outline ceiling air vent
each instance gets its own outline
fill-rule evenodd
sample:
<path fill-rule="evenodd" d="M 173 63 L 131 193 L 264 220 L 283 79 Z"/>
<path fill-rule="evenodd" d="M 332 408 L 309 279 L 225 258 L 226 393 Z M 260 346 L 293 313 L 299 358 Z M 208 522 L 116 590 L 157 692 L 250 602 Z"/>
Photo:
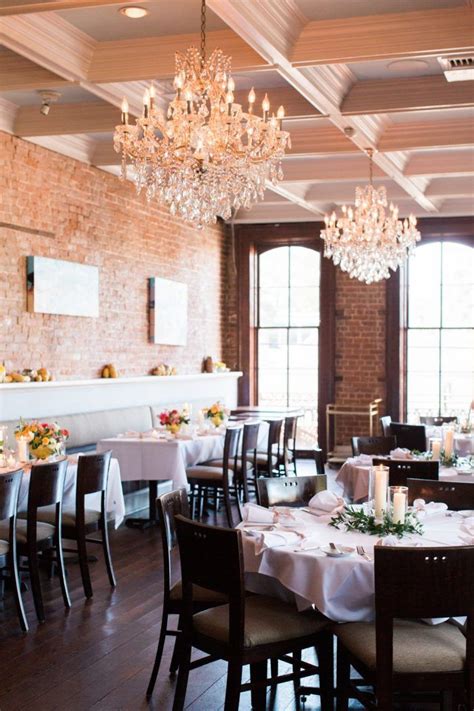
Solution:
<path fill-rule="evenodd" d="M 438 60 L 443 69 L 447 81 L 465 81 L 474 80 L 474 56 L 465 56 L 461 57 L 439 57 Z"/>

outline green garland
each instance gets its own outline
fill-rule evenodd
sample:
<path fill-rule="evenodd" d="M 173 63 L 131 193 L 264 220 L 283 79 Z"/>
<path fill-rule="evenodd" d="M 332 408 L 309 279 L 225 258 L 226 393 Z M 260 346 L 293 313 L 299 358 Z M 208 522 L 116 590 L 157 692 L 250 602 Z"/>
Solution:
<path fill-rule="evenodd" d="M 331 518 L 330 525 L 336 528 L 343 528 L 347 531 L 352 530 L 371 535 L 383 536 L 392 535 L 401 538 L 406 534 L 423 534 L 423 528 L 420 521 L 411 512 L 406 515 L 404 523 L 394 523 L 388 514 L 384 513 L 382 521 L 375 519 L 375 516 L 366 514 L 362 509 L 356 509 L 349 507 Z"/>

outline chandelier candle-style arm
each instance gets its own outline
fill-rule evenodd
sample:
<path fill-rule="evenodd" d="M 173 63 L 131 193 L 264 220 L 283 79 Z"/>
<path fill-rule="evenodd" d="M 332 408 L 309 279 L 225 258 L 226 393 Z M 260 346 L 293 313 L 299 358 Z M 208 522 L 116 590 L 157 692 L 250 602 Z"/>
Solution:
<path fill-rule="evenodd" d="M 335 212 L 325 216 L 325 228 L 321 232 L 321 237 L 325 242 L 324 255 L 330 259 L 351 277 L 369 284 L 390 277 L 390 270 L 394 271 L 413 253 L 416 243 L 422 237 L 416 227 L 416 218 L 412 215 L 402 221 L 399 217 L 399 209 L 392 204 L 388 205 L 385 187 L 374 188 L 372 169 L 372 150 L 368 149 L 370 172 L 369 186 L 356 187 L 355 208 L 342 206 L 342 216 L 337 217 Z"/>
<path fill-rule="evenodd" d="M 262 118 L 254 113 L 256 95 L 253 88 L 249 91 L 247 112 L 234 99 L 235 82 L 231 75 L 231 59 L 218 49 L 206 56 L 205 5 L 202 1 L 201 50 L 191 47 L 184 53 L 176 52 L 174 86 L 175 94 L 165 114 L 156 107 L 154 85 L 145 91 L 142 115 L 131 126 L 123 103 L 121 124 L 114 129 L 114 148 L 122 157 L 121 178 L 125 180 L 129 163 L 138 194 L 144 189 L 148 200 L 155 197 L 174 214 L 199 227 L 206 223 L 215 223 L 217 218 L 230 219 L 233 209 L 248 208 L 263 197 L 267 181 L 275 183 L 283 179 L 281 162 L 287 148 L 291 146 L 289 133 L 283 130 L 284 107 L 278 107 L 277 116 L 270 117 L 270 102 L 266 94 L 262 102 Z"/>

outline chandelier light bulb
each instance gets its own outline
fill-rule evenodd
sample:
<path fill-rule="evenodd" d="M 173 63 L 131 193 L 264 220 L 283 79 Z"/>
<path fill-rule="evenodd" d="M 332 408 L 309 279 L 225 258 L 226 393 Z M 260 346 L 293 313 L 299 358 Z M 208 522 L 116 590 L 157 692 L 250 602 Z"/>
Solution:
<path fill-rule="evenodd" d="M 262 102 L 262 109 L 265 114 L 269 112 L 270 108 L 270 102 L 266 93 L 265 96 Z"/>
<path fill-rule="evenodd" d="M 232 77 L 230 77 L 227 82 L 227 89 L 229 92 L 233 92 L 235 89 L 235 82 Z"/>

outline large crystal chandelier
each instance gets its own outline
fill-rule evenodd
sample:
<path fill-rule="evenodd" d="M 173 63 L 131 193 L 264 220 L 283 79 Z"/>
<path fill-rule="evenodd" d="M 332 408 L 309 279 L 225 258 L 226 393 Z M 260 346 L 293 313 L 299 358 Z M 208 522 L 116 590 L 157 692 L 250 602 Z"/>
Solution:
<path fill-rule="evenodd" d="M 417 222 L 413 214 L 403 220 L 399 219 L 399 209 L 391 203 L 388 209 L 386 187 L 373 188 L 373 149 L 367 149 L 370 167 L 370 184 L 364 187 L 356 187 L 355 208 L 342 206 L 342 217 L 337 217 L 334 211 L 330 216 L 325 216 L 325 228 L 321 232 L 321 238 L 325 241 L 324 254 L 350 276 L 368 284 L 390 277 L 390 269 L 395 271 L 414 250 L 416 242 L 420 240 L 420 234 L 416 227 Z"/>
<path fill-rule="evenodd" d="M 276 115 L 270 115 L 270 103 L 266 94 L 262 103 L 262 117 L 253 113 L 256 96 L 253 89 L 249 92 L 247 112 L 234 99 L 235 83 L 231 76 L 231 59 L 218 49 L 206 57 L 205 0 L 201 2 L 201 49 L 190 48 L 184 53 L 176 52 L 175 95 L 165 113 L 156 105 L 154 85 L 145 91 L 142 116 L 130 125 L 128 103 L 123 100 L 121 124 L 115 128 L 114 147 L 121 156 L 121 178 L 126 179 L 128 162 L 131 166 L 138 194 L 144 189 L 149 200 L 156 196 L 159 202 L 169 207 L 170 212 L 197 226 L 216 222 L 217 216 L 229 219 L 233 209 L 248 208 L 263 196 L 267 179 L 274 183 L 282 179 L 281 160 L 290 141 L 288 132 L 281 130 L 285 110 L 281 105 Z"/>

